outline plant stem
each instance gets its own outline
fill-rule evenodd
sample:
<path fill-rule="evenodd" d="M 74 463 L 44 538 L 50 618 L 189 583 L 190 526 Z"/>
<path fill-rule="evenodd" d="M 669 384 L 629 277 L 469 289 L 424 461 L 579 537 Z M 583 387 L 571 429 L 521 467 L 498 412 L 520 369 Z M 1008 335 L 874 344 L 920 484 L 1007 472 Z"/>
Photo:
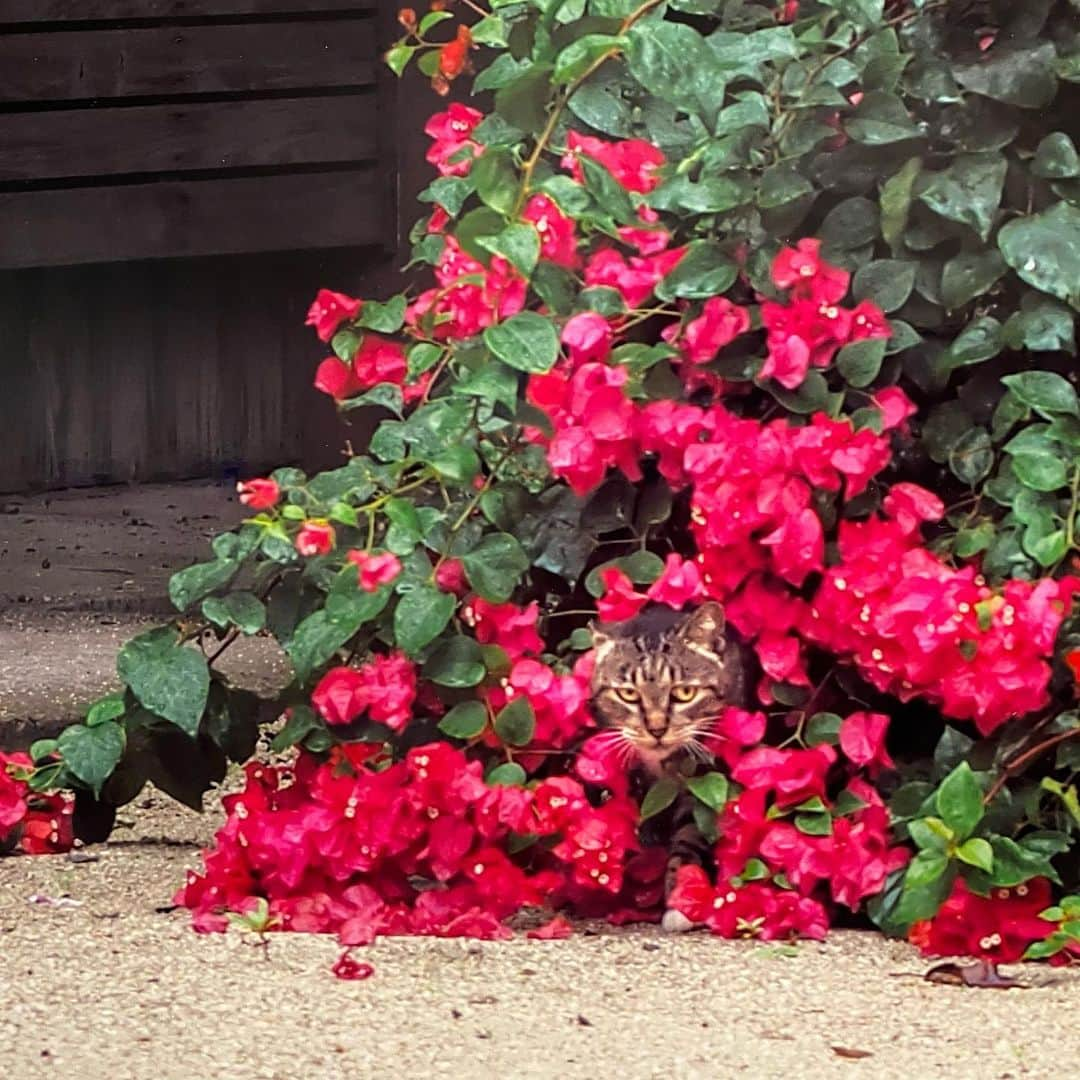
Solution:
<path fill-rule="evenodd" d="M 1059 733 L 1038 743 L 1024 752 L 1004 766 L 1000 774 L 986 795 L 983 800 L 984 805 L 989 805 L 1006 784 L 1008 780 L 1025 766 L 1048 750 L 1059 744 L 1080 736 L 1080 726 L 1065 732 Z"/>

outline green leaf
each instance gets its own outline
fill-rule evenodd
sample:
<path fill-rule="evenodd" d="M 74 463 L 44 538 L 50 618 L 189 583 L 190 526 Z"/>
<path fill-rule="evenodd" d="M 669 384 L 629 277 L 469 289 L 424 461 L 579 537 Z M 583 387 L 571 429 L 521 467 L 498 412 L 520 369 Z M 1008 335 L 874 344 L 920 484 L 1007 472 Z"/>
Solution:
<path fill-rule="evenodd" d="M 471 687 L 480 683 L 487 676 L 481 649 L 476 640 L 459 635 L 442 642 L 423 667 L 424 677 L 439 685 L 457 688 Z"/>
<path fill-rule="evenodd" d="M 509 214 L 513 209 L 516 202 L 518 189 L 518 173 L 512 156 L 509 152 L 489 149 L 480 156 L 474 163 L 470 174 L 480 198 L 486 205 L 500 214 Z"/>
<path fill-rule="evenodd" d="M 971 838 L 961 845 L 956 851 L 956 855 L 961 861 L 990 873 L 993 867 L 993 850 L 989 842 L 981 838 Z"/>
<path fill-rule="evenodd" d="M 901 99 L 895 94 L 880 90 L 867 91 L 852 116 L 844 122 L 844 127 L 849 136 L 857 142 L 872 146 L 886 145 L 919 137 L 920 131 L 911 118 Z"/>
<path fill-rule="evenodd" d="M 946 262 L 942 272 L 941 289 L 942 301 L 947 310 L 954 310 L 983 295 L 1006 273 L 1008 266 L 997 250 L 989 249 L 983 251 L 959 254 Z"/>
<path fill-rule="evenodd" d="M 833 830 L 833 818 L 828 812 L 822 813 L 804 813 L 796 814 L 793 819 L 795 827 L 805 835 L 820 836 L 831 835 Z"/>
<path fill-rule="evenodd" d="M 58 737 L 57 746 L 67 769 L 94 792 L 95 796 L 99 796 L 103 785 L 116 767 L 123 754 L 126 740 L 123 726 L 113 721 L 107 721 L 92 727 L 77 724 L 65 728 Z"/>
<path fill-rule="evenodd" d="M 90 706 L 86 718 L 86 726 L 93 727 L 105 722 L 121 718 L 125 713 L 126 709 L 123 693 L 114 693 L 99 699 Z"/>
<path fill-rule="evenodd" d="M 1070 179 L 1080 176 L 1080 157 L 1071 138 L 1063 132 L 1054 132 L 1044 138 L 1040 143 L 1031 166 L 1032 172 L 1037 176 L 1048 179 Z"/>
<path fill-rule="evenodd" d="M 912 202 L 914 185 L 922 170 L 922 158 L 915 157 L 910 159 L 891 177 L 882 186 L 880 194 L 880 219 L 882 235 L 894 253 L 902 251 L 904 246 L 903 241 Z"/>
<path fill-rule="evenodd" d="M 1062 351 L 1076 355 L 1075 316 L 1067 306 L 1048 296 L 1030 290 L 1021 300 L 1021 310 L 1013 314 L 1006 323 L 1003 332 L 1006 345 L 1013 350 L 1026 349 L 1033 351 Z"/>
<path fill-rule="evenodd" d="M 973 427 L 960 436 L 949 452 L 948 461 L 951 470 L 957 478 L 970 486 L 974 486 L 984 479 L 991 471 L 994 461 L 993 445 L 987 432 L 982 427 Z"/>
<path fill-rule="evenodd" d="M 659 777 L 651 786 L 642 800 L 640 811 L 640 820 L 644 821 L 662 812 L 670 806 L 679 795 L 680 787 L 678 781 L 670 777 Z"/>
<path fill-rule="evenodd" d="M 856 196 L 843 201 L 831 209 L 821 224 L 818 234 L 826 248 L 842 252 L 864 247 L 876 239 L 879 229 L 879 207 L 867 198 Z"/>
<path fill-rule="evenodd" d="M 535 716 L 532 705 L 526 696 L 516 696 L 496 715 L 494 723 L 495 732 L 504 744 L 516 747 L 526 746 L 532 739 L 535 731 Z"/>
<path fill-rule="evenodd" d="M 1074 308 L 1080 308 L 1080 209 L 1060 201 L 1045 212 L 1012 220 L 1003 226 L 998 235 L 998 245 L 1006 261 L 1024 281 L 1033 287 L 1067 302 Z"/>
<path fill-rule="evenodd" d="M 971 62 L 953 65 L 953 73 L 958 83 L 965 89 L 1007 104 L 1032 109 L 1041 109 L 1050 103 L 1056 93 L 1057 81 L 1054 69 L 1056 51 L 1052 41 L 1044 40 L 1025 47 L 1010 47 L 1008 41 L 997 42 L 992 49 Z"/>
<path fill-rule="evenodd" d="M 515 762 L 506 762 L 497 766 L 485 775 L 485 781 L 490 786 L 525 786 L 527 775 L 522 767 Z"/>
<path fill-rule="evenodd" d="M 631 73 L 649 93 L 690 113 L 710 119 L 718 109 L 724 98 L 725 71 L 701 34 L 690 26 L 680 23 L 645 19 L 637 22 L 629 32 L 630 46 L 627 59 Z"/>
<path fill-rule="evenodd" d="M 994 836 L 989 840 L 994 854 L 992 877 L 992 884 L 1001 887 L 1011 887 L 1024 882 L 1035 876 L 1046 876 L 1052 881 L 1060 883 L 1060 878 L 1046 854 L 1030 849 L 1008 837 Z"/>
<path fill-rule="evenodd" d="M 395 640 L 398 646 L 409 656 L 415 656 L 427 645 L 442 633 L 453 615 L 457 602 L 455 597 L 427 584 L 415 587 L 401 596 L 394 611 L 393 623 Z"/>
<path fill-rule="evenodd" d="M 498 603 L 506 602 L 512 596 L 520 577 L 528 568 L 530 560 L 519 542 L 506 532 L 485 536 L 475 548 L 463 556 L 462 560 L 471 586 L 484 599 Z"/>
<path fill-rule="evenodd" d="M 727 256 L 715 241 L 700 240 L 689 243 L 685 254 L 671 273 L 661 280 L 655 291 L 658 299 L 671 300 L 676 298 L 701 299 L 719 295 L 727 291 L 736 279 L 739 270 L 733 260 Z"/>
<path fill-rule="evenodd" d="M 479 237 L 478 243 L 492 253 L 503 257 L 527 279 L 531 276 L 537 264 L 540 253 L 540 238 L 536 229 L 530 224 L 512 224 L 497 236 Z"/>
<path fill-rule="evenodd" d="M 369 300 L 365 302 L 356 320 L 360 326 L 381 333 L 396 333 L 403 326 L 406 303 L 406 298 L 402 293 L 383 303 Z"/>
<path fill-rule="evenodd" d="M 1061 375 L 1047 371 L 1027 371 L 1015 375 L 1005 376 L 1001 380 L 1020 401 L 1049 419 L 1053 419 L 1055 414 L 1065 414 L 1080 417 L 1080 401 L 1073 385 Z"/>
<path fill-rule="evenodd" d="M 857 301 L 868 300 L 875 302 L 885 314 L 894 311 L 906 302 L 914 287 L 917 267 L 915 263 L 905 260 L 882 259 L 869 262 L 858 269 L 852 283 L 853 295 Z"/>
<path fill-rule="evenodd" d="M 941 217 L 969 226 L 984 242 L 988 240 L 1000 202 L 1008 164 L 1001 153 L 959 154 L 947 169 L 934 174 L 919 196 L 920 200 Z"/>
<path fill-rule="evenodd" d="M 120 651 L 117 662 L 118 676 L 147 710 L 169 721 L 192 738 L 197 733 L 209 694 L 210 678 L 206 659 L 194 649 L 179 645 L 177 632 L 172 627 L 160 627 L 132 639 Z"/>
<path fill-rule="evenodd" d="M 752 186 L 744 181 L 723 176 L 708 176 L 697 182 L 692 181 L 686 174 L 680 174 L 655 189 L 647 199 L 648 205 L 655 209 L 682 215 L 722 213 L 750 202 L 754 194 Z"/>
<path fill-rule="evenodd" d="M 923 818 L 910 821 L 908 825 L 908 830 L 912 839 L 920 850 L 946 851 L 955 838 L 955 834 L 939 818 Z"/>
<path fill-rule="evenodd" d="M 836 368 L 851 386 L 861 388 L 868 386 L 878 377 L 888 344 L 885 339 L 864 339 L 844 346 L 836 356 Z"/>
<path fill-rule="evenodd" d="M 1046 453 L 1020 453 L 1012 456 L 1011 460 L 1013 471 L 1019 481 L 1027 487 L 1037 491 L 1053 492 L 1065 486 L 1067 482 L 1067 471 L 1064 463 L 1059 456 Z"/>
<path fill-rule="evenodd" d="M 385 61 L 387 65 L 397 76 L 401 76 L 418 47 L 399 43 L 389 49 L 385 55 Z"/>
<path fill-rule="evenodd" d="M 585 72 L 595 61 L 615 50 L 623 48 L 628 40 L 620 35 L 598 34 L 586 34 L 572 42 L 557 55 L 552 79 L 555 84 L 566 84 L 572 82 Z"/>
<path fill-rule="evenodd" d="M 984 813 L 982 789 L 969 764 L 965 761 L 956 766 L 941 783 L 937 791 L 936 804 L 939 815 L 959 840 L 968 838 L 982 818 Z"/>
<path fill-rule="evenodd" d="M 835 9 L 844 17 L 861 29 L 873 29 L 881 25 L 883 20 L 884 0 L 821 0 L 823 5 Z"/>
<path fill-rule="evenodd" d="M 914 922 L 930 918 L 935 915 L 951 890 L 955 877 L 955 869 L 943 853 L 924 851 L 917 854 L 908 867 L 899 901 L 889 918 L 890 932 L 905 930 Z"/>
<path fill-rule="evenodd" d="M 359 589 L 357 575 L 351 566 L 347 568 L 335 583 L 324 609 L 314 611 L 299 623 L 286 648 L 298 679 L 304 683 L 312 672 L 327 662 L 333 654 L 353 637 L 364 623 L 374 619 L 386 606 L 391 595 L 391 587 L 385 586 L 372 593 Z"/>
<path fill-rule="evenodd" d="M 762 175 L 758 193 L 757 204 L 761 210 L 773 209 L 787 205 L 805 196 L 812 194 L 815 190 L 813 183 L 800 173 L 793 165 L 783 163 L 769 167 Z"/>
<path fill-rule="evenodd" d="M 478 454 L 469 446 L 452 446 L 430 459 L 430 464 L 443 480 L 460 485 L 468 485 L 480 471 L 481 463 Z"/>
<path fill-rule="evenodd" d="M 480 701 L 465 701 L 451 708 L 438 724 L 439 730 L 450 737 L 466 740 L 476 738 L 487 726 L 488 716 L 485 706 Z"/>
<path fill-rule="evenodd" d="M 288 709 L 286 722 L 274 737 L 271 743 L 271 750 L 275 753 L 281 753 L 300 743 L 313 731 L 321 727 L 321 722 L 312 709 L 305 705 L 295 705 Z"/>
<path fill-rule="evenodd" d="M 211 562 L 199 563 L 173 574 L 169 582 L 169 595 L 171 601 L 178 611 L 184 612 L 197 602 L 213 592 L 228 585 L 240 568 L 239 561 L 229 558 L 219 558 Z"/>
<path fill-rule="evenodd" d="M 940 879 L 946 870 L 949 860 L 947 855 L 943 852 L 931 849 L 925 849 L 918 852 L 908 865 L 904 880 L 904 892 L 920 890 Z"/>
<path fill-rule="evenodd" d="M 597 598 L 603 595 L 605 590 L 600 578 L 601 571 L 612 567 L 620 569 L 636 584 L 651 584 L 663 573 L 664 561 L 654 553 L 642 550 L 630 555 L 606 562 L 592 569 L 586 578 L 585 585 L 590 595 Z"/>
<path fill-rule="evenodd" d="M 824 744 L 835 745 L 839 744 L 839 732 L 843 722 L 840 716 L 833 713 L 824 712 L 815 714 L 808 721 L 805 733 L 805 739 L 808 746 L 814 746 Z"/>
<path fill-rule="evenodd" d="M 959 367 L 982 362 L 997 355 L 1003 347 L 1002 324 L 992 316 L 981 316 L 973 319 L 955 339 L 941 359 L 942 365 L 947 372 Z"/>
<path fill-rule="evenodd" d="M 590 156 L 580 152 L 577 156 L 583 174 L 586 188 L 593 197 L 601 210 L 616 222 L 622 224 L 638 224 L 635 208 L 627 191 L 606 167 Z"/>
<path fill-rule="evenodd" d="M 531 373 L 545 373 L 553 367 L 559 355 L 559 344 L 557 332 L 551 320 L 534 312 L 522 312 L 501 323 L 488 327 L 483 334 L 485 344 L 497 357 L 512 368 Z"/>
<path fill-rule="evenodd" d="M 210 598 L 204 601 L 202 610 L 208 619 L 217 625 L 223 627 L 233 624 L 246 635 L 252 635 L 261 631 L 266 625 L 266 610 L 261 600 L 249 591 L 237 591 L 229 594 L 222 599 Z"/>
<path fill-rule="evenodd" d="M 687 788 L 699 801 L 715 811 L 721 811 L 727 803 L 729 791 L 729 781 L 723 774 L 716 772 L 710 772 L 701 776 L 688 779 L 686 783 Z"/>

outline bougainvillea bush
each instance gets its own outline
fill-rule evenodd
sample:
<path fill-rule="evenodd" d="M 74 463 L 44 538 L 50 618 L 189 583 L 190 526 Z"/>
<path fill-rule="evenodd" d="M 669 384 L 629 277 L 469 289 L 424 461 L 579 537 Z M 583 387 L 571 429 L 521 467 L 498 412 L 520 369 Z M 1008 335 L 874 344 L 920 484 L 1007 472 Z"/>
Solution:
<path fill-rule="evenodd" d="M 1069 133 L 1080 102 L 1080 41 L 1076 2 L 517 0 L 482 9 L 400 13 L 404 36 L 387 57 L 398 73 L 416 63 L 441 93 L 474 68 L 475 104 L 448 101 L 426 126 L 434 178 L 412 239 L 417 288 L 382 301 L 322 290 L 307 320 L 327 350 L 314 381 L 342 410 L 382 410 L 367 450 L 314 477 L 289 467 L 240 487 L 249 519 L 213 543 L 213 558 L 176 574 L 170 593 L 183 618 L 131 641 L 118 657 L 124 692 L 96 703 L 85 723 L 34 747 L 30 790 L 76 789 L 75 828 L 99 836 L 148 779 L 189 804 L 254 751 L 260 719 L 275 720 L 272 761 L 251 762 L 215 845 L 178 895 L 205 930 L 239 915 L 255 927 L 336 932 L 347 946 L 396 932 L 497 937 L 523 906 L 548 910 L 539 937 L 567 934 L 567 915 L 656 921 L 663 905 L 665 811 L 688 792 L 716 866 L 682 868 L 670 903 L 720 936 L 821 937 L 832 923 L 867 920 L 932 952 L 997 959 L 1080 956 L 1080 713 L 1076 712 L 1080 404 L 1075 387 L 1075 321 L 1080 302 L 1080 156 Z M 589 710 L 590 622 L 630 619 L 648 602 L 687 609 L 708 598 L 723 603 L 728 624 L 756 655 L 754 707 L 725 711 L 682 768 L 651 781 L 615 732 L 598 731 Z M 230 685 L 213 662 L 240 635 L 271 634 L 289 655 L 296 677 L 279 701 L 265 703 Z"/>

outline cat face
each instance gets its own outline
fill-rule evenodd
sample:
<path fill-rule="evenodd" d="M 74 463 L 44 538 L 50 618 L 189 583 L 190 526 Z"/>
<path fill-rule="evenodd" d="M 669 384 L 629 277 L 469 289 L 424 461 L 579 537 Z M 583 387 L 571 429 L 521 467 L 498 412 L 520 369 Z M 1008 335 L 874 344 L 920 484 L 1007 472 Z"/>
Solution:
<path fill-rule="evenodd" d="M 730 700 L 731 683 L 741 674 L 732 670 L 738 663 L 729 652 L 724 635 L 724 615 L 721 605 L 709 601 L 686 615 L 658 607 L 624 623 L 593 626 L 595 657 L 592 685 L 594 713 L 599 721 L 614 733 L 621 746 L 634 753 L 654 772 L 668 758 L 682 749 L 704 757 L 700 739 Z"/>

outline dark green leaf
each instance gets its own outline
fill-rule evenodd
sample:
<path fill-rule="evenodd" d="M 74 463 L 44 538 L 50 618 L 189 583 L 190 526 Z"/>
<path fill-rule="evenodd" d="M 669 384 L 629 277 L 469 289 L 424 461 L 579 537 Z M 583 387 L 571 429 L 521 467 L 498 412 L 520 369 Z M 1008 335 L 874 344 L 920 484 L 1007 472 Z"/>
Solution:
<path fill-rule="evenodd" d="M 837 714 L 825 712 L 813 715 L 807 723 L 805 738 L 807 745 L 812 746 L 824 744 L 837 745 L 839 741 L 839 732 L 843 722 L 841 717 Z"/>
<path fill-rule="evenodd" d="M 998 235 L 998 245 L 1005 259 L 1021 278 L 1033 287 L 1067 302 L 1075 308 L 1080 308 L 1080 208 L 1061 202 L 1040 214 L 1014 219 L 1003 226 Z"/>
<path fill-rule="evenodd" d="M 1033 351 L 1063 351 L 1076 355 L 1075 316 L 1068 307 L 1056 300 L 1041 293 L 1030 291 L 1023 297 L 1020 310 L 1011 316 L 1005 325 L 1003 333 L 1007 346 L 1012 349 L 1027 349 Z"/>
<path fill-rule="evenodd" d="M 526 783 L 527 775 L 522 767 L 515 762 L 507 762 L 497 766 L 485 775 L 485 781 L 490 786 L 522 786 Z"/>
<path fill-rule="evenodd" d="M 920 200 L 942 217 L 971 227 L 984 242 L 988 240 L 995 216 L 999 206 L 1008 165 L 1001 153 L 959 154 L 947 169 L 934 174 L 919 196 Z"/>
<path fill-rule="evenodd" d="M 850 385 L 857 388 L 862 388 L 871 384 L 878 377 L 885 354 L 887 343 L 885 339 L 864 339 L 844 346 L 836 356 L 836 368 Z"/>
<path fill-rule="evenodd" d="M 640 20 L 630 31 L 631 44 L 628 55 L 629 71 L 647 91 L 659 98 L 691 113 L 708 117 L 716 111 L 723 99 L 725 74 L 715 54 L 698 31 L 684 24 L 666 21 Z"/>
<path fill-rule="evenodd" d="M 656 288 L 656 296 L 663 300 L 679 298 L 698 299 L 721 295 L 729 289 L 737 277 L 738 269 L 733 260 L 724 253 L 719 244 L 709 240 L 698 240 L 688 245 L 686 253 L 672 272 L 665 277 Z"/>
<path fill-rule="evenodd" d="M 480 646 L 473 639 L 460 635 L 449 639 L 441 644 L 427 661 L 423 669 L 424 677 L 439 685 L 458 688 L 471 687 L 480 683 L 487 674 Z"/>
<path fill-rule="evenodd" d="M 552 79 L 557 84 L 571 83 L 585 72 L 592 64 L 602 57 L 622 48 L 626 43 L 626 38 L 608 34 L 586 34 L 572 42 L 557 55 Z"/>
<path fill-rule="evenodd" d="M 844 122 L 844 127 L 850 137 L 857 142 L 872 146 L 886 145 L 919 137 L 920 131 L 911 118 L 901 99 L 897 95 L 881 90 L 871 90 L 866 92 L 852 116 Z"/>
<path fill-rule="evenodd" d="M 487 725 L 488 715 L 485 707 L 480 701 L 465 701 L 451 708 L 438 724 L 439 730 L 450 737 L 466 740 L 474 738 L 480 734 Z"/>
<path fill-rule="evenodd" d="M 318 718 L 310 707 L 303 705 L 289 707 L 286 722 L 274 737 L 271 743 L 271 750 L 275 753 L 282 753 L 303 741 L 312 731 L 321 726 Z"/>
<path fill-rule="evenodd" d="M 954 65 L 953 73 L 958 83 L 965 89 L 1007 104 L 1024 108 L 1039 109 L 1045 107 L 1055 96 L 1057 81 L 1054 68 L 1056 53 L 1053 42 L 1046 40 L 1023 47 L 1010 47 L 1008 42 L 995 43 L 995 47 L 971 62 Z"/>
<path fill-rule="evenodd" d="M 867 198 L 857 196 L 845 200 L 837 205 L 827 214 L 817 234 L 827 248 L 841 252 L 863 247 L 873 242 L 877 238 L 879 227 L 879 210 L 877 205 Z"/>
<path fill-rule="evenodd" d="M 585 181 L 586 189 L 590 192 L 603 213 L 609 215 L 617 223 L 628 224 L 637 222 L 636 211 L 627 191 L 606 167 L 588 155 L 582 153 L 577 155 Z"/>
<path fill-rule="evenodd" d="M 240 568 L 240 562 L 230 558 L 219 558 L 211 562 L 196 564 L 172 575 L 169 582 L 169 594 L 171 602 L 181 612 L 188 610 L 191 606 L 211 593 L 228 585 Z"/>
<path fill-rule="evenodd" d="M 1022 453 L 1012 456 L 1011 461 L 1013 470 L 1018 480 L 1027 487 L 1040 491 L 1052 492 L 1064 487 L 1067 482 L 1067 473 L 1065 465 L 1059 456 L 1046 453 Z"/>
<path fill-rule="evenodd" d="M 904 260 L 883 259 L 869 262 L 858 269 L 851 284 L 855 300 L 869 300 L 874 302 L 886 313 L 894 311 L 903 305 L 910 295 L 915 283 L 916 263 Z"/>
<path fill-rule="evenodd" d="M 494 723 L 495 732 L 504 744 L 516 747 L 526 746 L 532 739 L 535 731 L 535 716 L 532 705 L 526 696 L 516 696 L 496 715 Z"/>
<path fill-rule="evenodd" d="M 1053 132 L 1045 137 L 1040 143 L 1031 166 L 1032 172 L 1037 176 L 1048 179 L 1068 179 L 1080 176 L 1080 157 L 1071 137 L 1063 132 Z"/>
<path fill-rule="evenodd" d="M 110 720 L 118 719 L 123 716 L 126 710 L 123 693 L 115 693 L 101 698 L 91 705 L 86 715 L 86 726 L 93 727 Z"/>
<path fill-rule="evenodd" d="M 953 310 L 985 294 L 1006 272 L 1008 268 L 1003 258 L 994 248 L 983 251 L 959 254 L 946 262 L 942 272 L 941 287 L 942 302 L 948 310 Z"/>
<path fill-rule="evenodd" d="M 640 819 L 644 821 L 660 813 L 669 807 L 679 795 L 680 785 L 675 779 L 668 777 L 661 777 L 653 782 L 642 801 L 640 812 Z"/>
<path fill-rule="evenodd" d="M 403 324 L 406 305 L 405 295 L 397 295 L 384 303 L 370 300 L 365 302 L 357 318 L 358 325 L 380 333 L 396 333 Z"/>
<path fill-rule="evenodd" d="M 529 559 L 519 542 L 506 532 L 485 536 L 478 546 L 463 556 L 462 560 L 471 585 L 476 592 L 485 599 L 499 603 L 510 600 L 521 576 L 529 566 Z"/>
<path fill-rule="evenodd" d="M 903 240 L 912 203 L 914 185 L 922 169 L 922 158 L 915 157 L 908 160 L 901 169 L 886 181 L 882 186 L 880 196 L 880 219 L 882 235 L 894 253 L 900 252 L 903 248 Z"/>
<path fill-rule="evenodd" d="M 995 356 L 1001 351 L 1003 344 L 1001 323 L 991 316 L 981 316 L 972 320 L 957 337 L 942 358 L 942 364 L 947 371 L 963 366 L 982 362 Z"/>
<path fill-rule="evenodd" d="M 490 351 L 510 367 L 531 373 L 546 373 L 556 362 L 559 352 L 558 335 L 551 320 L 534 312 L 522 312 L 501 323 L 493 325 L 484 331 L 484 340 Z"/>
<path fill-rule="evenodd" d="M 498 235 L 478 238 L 479 244 L 494 254 L 502 256 L 527 279 L 531 276 L 539 258 L 540 250 L 540 238 L 536 229 L 530 224 L 512 224 Z"/>
<path fill-rule="evenodd" d="M 393 623 L 395 640 L 398 646 L 409 656 L 415 656 L 445 629 L 456 607 L 456 598 L 451 594 L 445 593 L 431 585 L 419 585 L 401 596 L 394 611 Z"/>
<path fill-rule="evenodd" d="M 1068 414 L 1080 418 L 1080 401 L 1072 384 L 1061 375 L 1047 371 L 1027 371 L 1015 375 L 1005 376 L 1001 380 L 1020 401 L 1049 419 L 1053 418 L 1055 414 Z"/>
<path fill-rule="evenodd" d="M 987 432 L 982 427 L 973 427 L 960 436 L 951 449 L 948 456 L 948 462 L 953 473 L 962 481 L 972 487 L 988 476 L 993 466 L 994 454 L 992 443 Z"/>
<path fill-rule="evenodd" d="M 68 770 L 97 795 L 123 755 L 125 744 L 124 728 L 114 721 L 107 721 L 91 727 L 76 724 L 63 729 L 57 741 L 58 749 Z"/>
<path fill-rule="evenodd" d="M 205 658 L 192 648 L 179 645 L 176 631 L 169 627 L 160 627 L 138 636 L 127 643 L 120 651 L 117 661 L 118 675 L 145 708 L 171 722 L 186 734 L 194 738 L 207 701 L 210 683 L 209 670 Z"/>

